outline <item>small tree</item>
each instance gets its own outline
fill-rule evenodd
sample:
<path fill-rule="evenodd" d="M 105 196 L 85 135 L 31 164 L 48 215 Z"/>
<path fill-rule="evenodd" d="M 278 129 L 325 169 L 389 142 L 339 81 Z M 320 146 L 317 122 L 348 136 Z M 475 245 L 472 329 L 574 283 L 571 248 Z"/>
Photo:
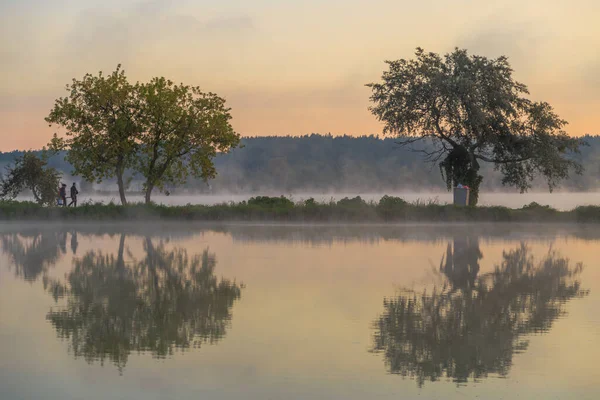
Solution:
<path fill-rule="evenodd" d="M 166 183 L 183 183 L 189 175 L 207 180 L 215 177 L 216 171 L 212 160 L 218 152 L 226 152 L 238 145 L 240 137 L 230 125 L 230 109 L 225 107 L 225 100 L 213 93 L 204 93 L 197 87 L 174 83 L 161 77 L 152 79 L 149 83 L 137 85 L 138 101 L 140 105 L 140 123 L 142 130 L 139 136 L 140 146 L 139 154 L 136 158 L 135 168 L 145 179 L 144 189 L 146 203 L 150 203 L 152 191 L 156 187 L 162 189 Z"/>
<path fill-rule="evenodd" d="M 50 146 L 53 151 L 68 149 L 66 158 L 73 166 L 76 174 L 89 181 L 100 182 L 104 179 L 116 177 L 122 204 L 126 204 L 124 174 L 127 168 L 131 166 L 136 153 L 136 134 L 138 130 L 135 117 L 137 109 L 136 98 L 134 94 L 135 86 L 130 85 L 120 64 L 112 74 L 105 76 L 100 72 L 97 77 L 86 73 L 82 80 L 73 79 L 72 84 L 66 86 L 69 96 L 57 99 L 54 106 L 46 120 L 50 125 L 54 124 L 66 130 L 66 138 L 60 138 L 55 134 Z"/>
<path fill-rule="evenodd" d="M 468 185 L 471 189 L 470 204 L 476 205 L 482 177 L 479 172 L 481 161 L 492 163 L 503 175 L 503 184 L 517 187 L 523 192 L 529 188 L 535 175 L 540 174 L 546 177 L 550 191 L 566 176 L 572 167 L 579 175 L 583 167 L 570 157 L 568 153 L 577 153 L 582 141 L 568 136 L 563 129 L 567 122 L 559 118 L 548 103 L 532 101 L 523 96 L 528 94 L 527 86 L 513 80 L 511 67 L 506 57 L 494 59 L 469 55 L 466 50 L 457 49 L 443 57 L 433 53 L 427 53 L 418 48 L 414 60 L 387 61 L 390 70 L 383 72 L 381 83 L 368 84 L 372 91 L 370 111 L 384 124 L 384 133 L 402 136 L 404 145 L 428 138 L 436 144 L 436 150 L 425 154 L 431 161 L 438 162 L 448 189 L 459 183 Z"/>
<path fill-rule="evenodd" d="M 41 205 L 46 205 L 50 206 L 56 204 L 60 179 L 61 175 L 56 169 L 47 167 L 47 161 L 45 157 L 39 158 L 32 152 L 26 152 L 21 156 L 16 159 L 13 167 L 8 166 L 6 170 L 6 176 L 0 179 L 1 189 L 0 194 L 0 198 L 4 199 L 8 198 L 13 199 L 25 190 L 30 190 L 36 202 Z"/>

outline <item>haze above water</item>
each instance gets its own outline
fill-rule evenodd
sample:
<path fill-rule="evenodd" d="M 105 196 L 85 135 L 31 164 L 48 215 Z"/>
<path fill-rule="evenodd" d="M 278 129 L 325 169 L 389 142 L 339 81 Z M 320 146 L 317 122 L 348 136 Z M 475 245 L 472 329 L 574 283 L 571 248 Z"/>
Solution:
<path fill-rule="evenodd" d="M 546 192 L 516 193 L 490 192 L 481 192 L 479 205 L 486 206 L 496 205 L 514 208 L 519 208 L 532 202 L 536 202 L 543 205 L 548 205 L 559 210 L 570 210 L 583 205 L 600 205 L 600 192 L 558 192 L 550 193 Z M 366 201 L 378 201 L 385 194 L 401 197 L 410 202 L 426 202 L 432 201 L 442 204 L 453 202 L 451 192 L 429 193 L 365 193 L 355 192 L 353 193 L 305 193 L 283 194 L 295 201 L 299 201 L 311 198 L 321 202 L 327 202 L 331 200 L 339 200 L 345 197 L 355 197 L 359 195 Z M 214 195 L 200 194 L 175 194 L 168 196 L 156 194 L 151 198 L 155 203 L 169 205 L 204 204 L 209 205 L 230 202 L 240 202 L 260 194 L 218 194 Z M 81 193 L 78 199 L 80 204 L 87 201 L 109 203 L 120 203 L 118 194 L 110 195 L 101 195 Z M 143 202 L 144 198 L 140 195 L 128 195 L 128 202 Z M 272 196 L 278 196 L 282 193 L 271 193 Z"/>
<path fill-rule="evenodd" d="M 181 224 L 64 225 L 8 223 L 0 227 L 0 399 L 235 399 L 372 399 L 555 398 L 600 399 L 600 316 L 600 261 L 600 233 L 596 227 L 545 225 L 371 225 L 355 226 L 311 225 L 199 225 Z"/>

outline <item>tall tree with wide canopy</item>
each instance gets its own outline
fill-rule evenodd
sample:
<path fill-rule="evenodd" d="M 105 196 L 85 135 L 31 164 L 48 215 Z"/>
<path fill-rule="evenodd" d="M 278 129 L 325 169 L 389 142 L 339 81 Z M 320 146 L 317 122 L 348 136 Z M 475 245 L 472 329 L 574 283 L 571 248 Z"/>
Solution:
<path fill-rule="evenodd" d="M 86 180 L 100 182 L 104 179 L 116 177 L 122 204 L 126 204 L 124 173 L 131 166 L 136 155 L 136 140 L 138 129 L 136 118 L 138 107 L 135 94 L 135 86 L 129 83 L 125 74 L 119 65 L 115 71 L 106 76 L 101 72 L 96 76 L 87 73 L 81 80 L 73 79 L 72 84 L 65 86 L 69 96 L 57 99 L 54 106 L 46 120 L 51 125 L 64 128 L 66 137 L 61 139 L 56 133 L 49 147 L 53 150 L 68 150 L 66 158 L 73 166 L 76 174 L 83 176 Z"/>
<path fill-rule="evenodd" d="M 570 154 L 577 153 L 582 141 L 568 136 L 563 128 L 568 123 L 559 117 L 548 103 L 532 101 L 525 97 L 529 92 L 525 85 L 514 80 L 508 59 L 504 56 L 494 59 L 468 54 L 466 50 L 457 49 L 443 57 L 417 48 L 415 60 L 386 61 L 390 69 L 383 73 L 381 82 L 368 84 L 372 91 L 370 111 L 384 124 L 384 134 L 401 136 L 401 144 L 409 145 L 423 139 L 431 140 L 437 147 L 432 151 L 422 150 L 430 161 L 438 162 L 448 189 L 460 183 L 471 187 L 470 204 L 476 206 L 481 182 L 480 162 L 491 162 L 503 175 L 503 184 L 516 187 L 523 192 L 530 188 L 532 179 L 540 174 L 546 178 L 550 191 L 566 176 L 571 168 L 577 173 L 582 173 L 582 167 Z"/>
<path fill-rule="evenodd" d="M 138 85 L 136 89 L 141 107 L 141 115 L 140 120 L 142 131 L 139 137 L 140 147 L 140 155 L 136 159 L 135 169 L 145 178 L 145 202 L 150 203 L 153 189 L 157 187 L 162 189 L 168 183 L 183 183 L 189 175 L 207 180 L 216 176 L 216 170 L 212 161 L 218 152 L 225 153 L 239 144 L 240 135 L 234 131 L 230 123 L 230 109 L 225 106 L 225 100 L 213 93 L 202 92 L 200 88 L 181 84 L 177 85 L 162 77 L 152 79 L 149 83 Z"/>

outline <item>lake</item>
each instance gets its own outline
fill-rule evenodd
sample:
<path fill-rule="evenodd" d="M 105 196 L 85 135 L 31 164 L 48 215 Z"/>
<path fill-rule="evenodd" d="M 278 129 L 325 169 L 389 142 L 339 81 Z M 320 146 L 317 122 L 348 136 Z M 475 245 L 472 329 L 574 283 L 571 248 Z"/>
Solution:
<path fill-rule="evenodd" d="M 178 223 L 94 224 L 3 223 L 0 227 L 0 399 L 425 399 L 600 398 L 600 260 L 600 231 L 596 226 L 483 224 L 409 225 L 323 225 L 235 224 L 211 225 Z"/>

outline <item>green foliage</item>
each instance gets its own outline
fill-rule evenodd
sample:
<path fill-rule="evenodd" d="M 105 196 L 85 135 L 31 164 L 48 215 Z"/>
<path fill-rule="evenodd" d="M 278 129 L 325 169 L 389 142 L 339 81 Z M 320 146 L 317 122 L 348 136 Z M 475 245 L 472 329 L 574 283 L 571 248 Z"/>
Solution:
<path fill-rule="evenodd" d="M 580 206 L 575 208 L 574 213 L 578 222 L 587 223 L 600 223 L 600 206 Z"/>
<path fill-rule="evenodd" d="M 352 208 L 356 209 L 363 208 L 367 206 L 367 203 L 359 196 L 357 196 L 353 198 L 344 197 L 346 198 L 340 199 L 337 203 L 338 207 L 348 208 Z"/>
<path fill-rule="evenodd" d="M 365 202 L 360 196 L 357 196 L 353 198 L 344 197 L 346 198 L 341 199 L 336 203 L 334 208 L 337 218 L 340 218 L 352 220 L 360 219 L 364 218 L 368 216 L 375 217 L 373 211 L 373 205 Z"/>
<path fill-rule="evenodd" d="M 536 202 L 532 202 L 522 207 L 523 210 L 543 210 L 556 211 L 548 205 L 540 205 L 540 204 Z"/>
<path fill-rule="evenodd" d="M 290 208 L 294 207 L 294 203 L 289 199 L 283 196 L 278 197 L 260 196 L 256 196 L 258 197 L 253 197 L 248 200 L 248 205 L 260 207 L 268 209 L 279 208 Z"/>
<path fill-rule="evenodd" d="M 433 141 L 434 149 L 423 150 L 428 160 L 439 163 L 444 178 L 449 188 L 460 183 L 468 185 L 471 189 L 470 205 L 477 205 L 479 188 L 482 178 L 479 173 L 481 161 L 492 163 L 503 175 L 502 184 L 516 187 L 523 192 L 531 187 L 531 182 L 537 174 L 544 176 L 551 191 L 560 181 L 566 178 L 570 169 L 580 174 L 583 167 L 569 155 L 578 152 L 583 141 L 569 137 L 563 129 L 567 122 L 558 117 L 548 103 L 531 101 L 524 96 L 528 94 L 527 87 L 513 79 L 511 67 L 506 57 L 491 59 L 480 56 L 471 56 L 464 50 L 458 49 L 442 57 L 434 53 L 428 53 L 418 48 L 415 60 L 388 61 L 389 70 L 383 73 L 382 82 L 367 85 L 372 89 L 371 101 L 375 104 L 369 110 L 385 124 L 384 133 L 404 137 L 403 144 L 409 145 L 426 138 Z"/>
<path fill-rule="evenodd" d="M 426 203 L 420 202 L 408 203 L 399 198 L 386 196 L 378 203 L 368 203 L 359 198 L 345 199 L 335 202 L 320 203 L 312 200 L 296 203 L 284 197 L 270 197 L 263 196 L 253 198 L 246 202 L 210 205 L 167 206 L 154 204 L 134 204 L 123 206 L 113 204 L 85 203 L 75 208 L 45 208 L 33 203 L 9 201 L 0 201 L 0 220 L 38 220 L 42 219 L 57 220 L 155 220 L 236 221 L 285 221 L 308 222 L 537 222 L 548 222 L 567 223 L 571 222 L 596 223 L 600 221 L 600 207 L 593 206 L 577 208 L 571 211 L 559 211 L 546 206 L 528 206 L 518 209 L 511 209 L 499 206 L 485 207 L 461 207 L 432 202 Z"/>
<path fill-rule="evenodd" d="M 74 168 L 74 173 L 91 182 L 98 182 L 116 176 L 122 204 L 126 204 L 125 190 L 123 178 L 126 169 L 132 165 L 136 155 L 136 137 L 139 128 L 136 119 L 139 108 L 134 95 L 135 87 L 130 84 L 120 66 L 111 74 L 105 77 L 101 71 L 96 77 L 88 73 L 80 80 L 73 79 L 72 83 L 66 86 L 69 96 L 57 99 L 46 121 L 50 124 L 64 129 L 66 137 L 61 139 L 56 133 L 50 144 L 50 149 L 55 151 L 68 150 L 66 158 Z"/>
<path fill-rule="evenodd" d="M 317 203 L 315 199 L 311 197 L 311 198 L 306 199 L 304 202 L 304 206 L 308 208 L 315 207 L 317 206 Z"/>
<path fill-rule="evenodd" d="M 212 160 L 219 153 L 225 153 L 238 144 L 240 139 L 230 125 L 230 109 L 225 107 L 225 100 L 213 93 L 204 93 L 197 87 L 178 85 L 164 78 L 154 78 L 149 82 L 130 85 L 123 70 L 119 66 L 110 76 L 104 76 L 101 71 L 96 77 L 87 73 L 82 80 L 74 80 L 67 88 L 69 96 L 57 100 L 46 121 L 65 129 L 66 138 L 60 138 L 56 133 L 50 144 L 53 151 L 68 150 L 67 159 L 73 166 L 76 174 L 81 175 L 88 181 L 100 182 L 105 179 L 116 177 L 122 204 L 127 204 L 125 193 L 129 183 L 123 176 L 128 169 L 138 173 L 145 179 L 146 202 L 150 203 L 152 190 L 156 187 L 162 189 L 165 184 L 182 184 L 190 176 L 207 180 L 215 177 L 216 171 Z"/>
<path fill-rule="evenodd" d="M 58 188 L 61 175 L 56 169 L 47 167 L 47 161 L 43 158 L 38 157 L 32 152 L 26 152 L 15 160 L 14 166 L 7 167 L 6 176 L 0 180 L 0 199 L 14 199 L 25 190 L 31 191 L 36 202 L 40 205 L 44 205 L 51 206 L 56 204 L 58 192 Z"/>
<path fill-rule="evenodd" d="M 376 207 L 378 215 L 384 219 L 390 219 L 394 218 L 401 217 L 407 208 L 408 204 L 405 200 L 399 197 L 384 195 L 380 200 Z"/>
<path fill-rule="evenodd" d="M 152 79 L 149 83 L 136 86 L 140 110 L 140 118 L 139 153 L 136 159 L 135 168 L 145 179 L 146 202 L 150 202 L 151 194 L 154 187 L 164 188 L 165 183 L 179 184 L 184 183 L 189 175 L 206 180 L 215 177 L 216 172 L 212 159 L 219 153 L 224 153 L 238 145 L 240 137 L 230 125 L 230 109 L 225 107 L 225 100 L 213 93 L 204 93 L 197 87 L 174 83 L 161 77 Z"/>

